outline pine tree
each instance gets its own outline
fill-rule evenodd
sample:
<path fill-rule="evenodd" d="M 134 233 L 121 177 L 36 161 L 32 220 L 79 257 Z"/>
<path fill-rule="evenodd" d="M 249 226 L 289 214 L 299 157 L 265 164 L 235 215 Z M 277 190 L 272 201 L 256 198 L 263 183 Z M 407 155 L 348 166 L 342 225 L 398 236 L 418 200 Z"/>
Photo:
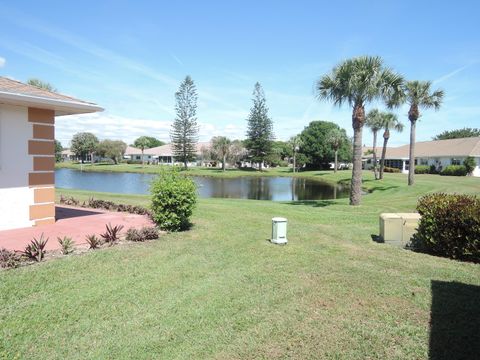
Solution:
<path fill-rule="evenodd" d="M 250 111 L 250 114 L 247 120 L 248 124 L 247 134 L 246 147 L 253 162 L 259 163 L 260 170 L 262 170 L 262 165 L 264 161 L 272 151 L 272 146 L 274 137 L 273 132 L 273 124 L 268 115 L 268 108 L 266 105 L 266 99 L 261 85 L 257 82 L 254 89 L 253 96 L 253 105 Z"/>
<path fill-rule="evenodd" d="M 172 126 L 170 134 L 172 145 L 172 151 L 175 159 L 182 162 L 187 170 L 188 162 L 195 159 L 199 128 L 197 124 L 196 112 L 197 104 L 197 91 L 194 83 L 190 76 L 187 76 L 180 86 L 178 91 L 175 94 L 176 103 L 175 108 L 177 114 Z"/>

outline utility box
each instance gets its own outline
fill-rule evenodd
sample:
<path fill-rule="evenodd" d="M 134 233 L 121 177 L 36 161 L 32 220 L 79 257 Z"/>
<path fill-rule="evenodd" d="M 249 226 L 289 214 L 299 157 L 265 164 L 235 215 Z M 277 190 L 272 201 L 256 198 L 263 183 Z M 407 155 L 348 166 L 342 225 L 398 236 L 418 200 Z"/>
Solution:
<path fill-rule="evenodd" d="M 272 233 L 271 242 L 277 244 L 286 244 L 287 242 L 287 219 L 285 218 L 279 217 L 276 217 L 272 218 Z"/>
<path fill-rule="evenodd" d="M 383 241 L 388 244 L 403 247 L 408 244 L 411 238 L 415 233 L 420 219 L 420 214 L 416 213 L 384 213 L 380 215 L 380 236 Z"/>

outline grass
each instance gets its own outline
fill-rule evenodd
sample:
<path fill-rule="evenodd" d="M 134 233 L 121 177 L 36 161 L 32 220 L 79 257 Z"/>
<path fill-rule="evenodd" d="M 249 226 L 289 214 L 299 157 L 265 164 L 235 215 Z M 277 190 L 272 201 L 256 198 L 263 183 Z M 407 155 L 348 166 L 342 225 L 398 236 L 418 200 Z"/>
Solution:
<path fill-rule="evenodd" d="M 370 235 L 378 233 L 378 216 L 381 212 L 412 211 L 419 196 L 430 191 L 480 193 L 480 179 L 443 177 L 430 175 L 416 176 L 417 184 L 413 187 L 406 186 L 406 175 L 388 174 L 383 182 L 374 181 L 368 173 L 364 185 L 372 192 L 363 198 L 362 206 L 350 207 L 347 199 L 330 201 L 276 202 L 245 200 L 201 199 L 193 218 L 194 228 L 189 232 L 165 235 L 160 241 L 111 248 L 0 273 L 0 358 L 113 358 L 120 359 L 179 358 L 213 358 L 217 359 L 260 358 L 398 359 L 447 358 L 454 348 L 457 358 L 475 356 L 479 350 L 480 266 L 416 253 L 373 242 Z M 274 216 L 288 217 L 288 246 L 274 246 L 267 241 L 270 235 L 270 219 Z M 124 202 L 148 205 L 148 197 L 99 194 L 94 197 Z M 347 181 L 349 173 L 318 173 L 327 181 Z M 93 193 L 59 189 L 58 193 L 87 199 Z"/>

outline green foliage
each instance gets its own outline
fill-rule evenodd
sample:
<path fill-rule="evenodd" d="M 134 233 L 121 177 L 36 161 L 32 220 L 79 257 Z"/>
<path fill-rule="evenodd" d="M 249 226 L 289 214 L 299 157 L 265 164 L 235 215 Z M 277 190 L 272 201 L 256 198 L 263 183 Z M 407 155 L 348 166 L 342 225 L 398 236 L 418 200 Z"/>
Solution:
<path fill-rule="evenodd" d="M 212 146 L 211 151 L 214 160 L 220 160 L 222 163 L 222 169 L 225 171 L 226 162 L 228 157 L 229 157 L 232 143 L 231 140 L 226 137 L 222 136 L 217 136 L 212 138 L 211 142 Z"/>
<path fill-rule="evenodd" d="M 60 141 L 56 140 L 55 141 L 55 161 L 58 162 L 62 160 L 62 155 L 63 147 Z"/>
<path fill-rule="evenodd" d="M 415 174 L 429 174 L 430 172 L 430 167 L 427 165 L 417 165 L 415 168 Z"/>
<path fill-rule="evenodd" d="M 467 168 L 463 165 L 447 165 L 440 173 L 440 175 L 445 176 L 466 176 L 467 174 Z"/>
<path fill-rule="evenodd" d="M 107 139 L 102 141 L 98 144 L 96 148 L 96 152 L 99 156 L 111 159 L 116 165 L 122 158 L 125 153 L 127 146 L 123 141 L 117 140 L 109 140 Z"/>
<path fill-rule="evenodd" d="M 196 112 L 197 106 L 197 91 L 194 83 L 190 76 L 187 76 L 181 84 L 178 90 L 175 94 L 176 103 L 175 107 L 176 113 L 176 117 L 172 125 L 170 134 L 173 154 L 176 160 L 184 163 L 185 168 L 187 168 L 187 163 L 196 159 L 196 145 L 198 141 L 199 126 L 197 124 Z"/>
<path fill-rule="evenodd" d="M 389 173 L 401 173 L 401 170 L 397 168 L 387 167 L 385 167 L 384 170 L 384 172 Z"/>
<path fill-rule="evenodd" d="M 89 250 L 90 249 L 94 250 L 99 248 L 103 243 L 102 239 L 98 237 L 94 234 L 90 235 L 87 235 L 86 237 L 86 241 L 89 246 Z"/>
<path fill-rule="evenodd" d="M 58 91 L 53 85 L 48 82 L 35 78 L 31 78 L 27 80 L 27 84 L 30 85 L 34 86 L 38 88 L 52 92 L 56 92 Z"/>
<path fill-rule="evenodd" d="M 467 174 L 471 174 L 474 170 L 476 166 L 476 162 L 474 157 L 469 156 L 464 159 L 463 164 L 465 166 L 467 173 Z"/>
<path fill-rule="evenodd" d="M 8 250 L 4 248 L 0 248 L 0 268 L 15 268 L 19 266 L 21 261 L 21 258 L 16 252 Z"/>
<path fill-rule="evenodd" d="M 21 253 L 22 253 L 22 255 L 31 260 L 37 261 L 38 262 L 42 261 L 45 256 L 46 252 L 46 245 L 49 239 L 48 238 L 44 239 L 44 234 L 42 233 L 39 239 L 33 238 L 33 239 L 30 244 L 29 243 Z"/>
<path fill-rule="evenodd" d="M 141 136 L 134 141 L 133 146 L 139 149 L 147 149 L 162 146 L 166 143 L 154 137 L 146 136 Z"/>
<path fill-rule="evenodd" d="M 334 160 L 334 149 L 330 142 L 329 134 L 333 131 L 338 131 L 341 135 L 341 139 L 339 140 L 338 155 L 338 159 L 341 161 L 349 161 L 352 155 L 351 144 L 346 134 L 346 131 L 333 122 L 319 121 L 313 121 L 300 133 L 301 144 L 299 152 L 303 154 L 307 157 L 307 166 L 310 168 L 321 168 Z"/>
<path fill-rule="evenodd" d="M 120 231 L 122 230 L 124 226 L 120 225 L 112 226 L 110 223 L 106 225 L 106 229 L 105 233 L 101 234 L 100 235 L 106 243 L 108 243 L 110 246 L 118 242 L 119 238 Z"/>
<path fill-rule="evenodd" d="M 273 141 L 274 137 L 273 130 L 273 123 L 268 114 L 268 108 L 266 104 L 265 94 L 259 82 L 255 84 L 253 95 L 253 104 L 248 118 L 247 137 L 245 144 L 252 161 L 260 164 L 266 160 L 272 151 Z"/>
<path fill-rule="evenodd" d="M 57 237 L 57 240 L 61 248 L 62 254 L 66 255 L 72 253 L 74 250 L 74 243 L 71 237 L 64 236 L 63 238 Z"/>
<path fill-rule="evenodd" d="M 480 137 L 480 128 L 468 128 L 464 127 L 466 128 L 453 130 L 448 131 L 448 130 L 441 133 L 432 138 L 432 140 L 441 140 L 452 139 L 461 138 L 476 137 Z"/>
<path fill-rule="evenodd" d="M 417 207 L 418 212 L 422 215 L 417 232 L 414 236 L 412 242 L 412 247 L 419 251 L 460 260 L 480 262 L 480 199 L 475 196 L 456 194 L 433 193 L 424 196 L 419 199 Z"/>
<path fill-rule="evenodd" d="M 161 229 L 169 231 L 179 231 L 188 229 L 190 226 L 190 218 L 197 200 L 196 186 L 192 179 L 179 174 L 176 170 L 163 171 L 151 185 L 152 203 L 151 207 L 153 219 Z"/>
<path fill-rule="evenodd" d="M 433 164 L 431 165 L 430 165 L 429 169 L 429 173 L 432 174 L 438 174 L 438 171 L 435 165 Z"/>
<path fill-rule="evenodd" d="M 76 133 L 73 137 L 71 141 L 71 146 L 70 150 L 77 156 L 81 157 L 82 161 L 85 160 L 87 155 L 92 153 L 96 151 L 97 146 L 99 142 L 98 138 L 93 134 L 88 132 L 83 132 L 79 133 Z"/>
<path fill-rule="evenodd" d="M 126 240 L 128 241 L 137 242 L 141 242 L 145 241 L 145 239 L 142 234 L 140 230 L 132 227 L 133 228 L 129 228 L 126 233 Z"/>

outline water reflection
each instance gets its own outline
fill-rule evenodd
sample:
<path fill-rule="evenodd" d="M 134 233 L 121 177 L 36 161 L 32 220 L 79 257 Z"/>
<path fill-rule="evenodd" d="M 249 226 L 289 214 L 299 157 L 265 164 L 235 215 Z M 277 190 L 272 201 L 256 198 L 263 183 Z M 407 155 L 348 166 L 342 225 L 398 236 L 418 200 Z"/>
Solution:
<path fill-rule="evenodd" d="M 210 177 L 192 177 L 198 188 L 199 196 L 203 198 L 226 198 L 249 199 L 281 201 L 317 200 L 343 198 L 348 196 L 348 188 L 340 185 L 336 186 L 303 178 L 275 177 L 243 177 L 231 179 L 226 179 Z M 57 169 L 56 174 L 56 186 L 62 188 L 79 189 L 84 190 L 130 194 L 149 194 L 149 184 L 157 175 L 133 173 L 103 173 L 83 172 L 67 169 Z"/>

